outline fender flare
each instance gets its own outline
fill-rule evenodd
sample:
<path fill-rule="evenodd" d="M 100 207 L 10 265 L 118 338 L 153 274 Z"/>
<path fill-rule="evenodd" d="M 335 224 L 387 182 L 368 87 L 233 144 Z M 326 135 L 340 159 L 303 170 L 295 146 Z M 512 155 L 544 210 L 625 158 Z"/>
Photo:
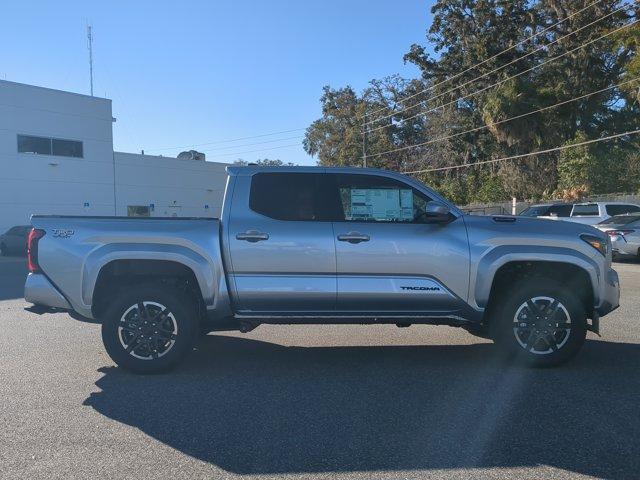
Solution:
<path fill-rule="evenodd" d="M 594 260 L 578 251 L 567 248 L 519 245 L 510 245 L 497 247 L 489 252 L 480 259 L 477 266 L 474 295 L 475 303 L 481 308 L 486 308 L 489 300 L 491 290 L 497 271 L 506 264 L 514 262 L 543 262 L 563 264 L 569 264 L 582 269 L 588 274 L 595 303 L 599 302 L 598 286 L 600 282 L 598 265 Z"/>
<path fill-rule="evenodd" d="M 87 306 L 92 306 L 97 280 L 102 269 L 111 262 L 121 260 L 147 260 L 170 261 L 180 264 L 190 269 L 194 274 L 204 301 L 207 306 L 213 305 L 214 299 L 214 292 L 218 291 L 220 278 L 218 274 L 216 265 L 191 249 L 178 245 L 171 245 L 140 243 L 112 243 L 100 246 L 91 252 L 84 260 L 82 271 L 82 302 Z"/>

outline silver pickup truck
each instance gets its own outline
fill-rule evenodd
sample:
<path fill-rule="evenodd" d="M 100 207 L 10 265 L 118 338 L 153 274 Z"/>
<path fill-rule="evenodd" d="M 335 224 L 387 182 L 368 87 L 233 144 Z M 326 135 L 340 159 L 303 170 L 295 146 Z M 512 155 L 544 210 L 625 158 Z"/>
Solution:
<path fill-rule="evenodd" d="M 102 337 L 108 354 L 120 366 L 139 373 L 160 372 L 173 366 L 191 352 L 199 335 L 213 331 L 236 330 L 246 332 L 261 324 L 394 324 L 401 328 L 414 324 L 442 324 L 464 328 L 474 335 L 493 339 L 502 353 L 532 365 L 558 365 L 576 354 L 584 342 L 587 330 L 598 332 L 599 318 L 619 306 L 619 278 L 611 266 L 611 244 L 607 235 L 587 225 L 507 216 L 467 216 L 417 180 L 387 171 L 342 168 L 230 166 L 221 219 L 185 219 L 45 216 L 33 215 L 28 244 L 29 273 L 24 291 L 27 302 L 70 311 L 102 321 Z"/>

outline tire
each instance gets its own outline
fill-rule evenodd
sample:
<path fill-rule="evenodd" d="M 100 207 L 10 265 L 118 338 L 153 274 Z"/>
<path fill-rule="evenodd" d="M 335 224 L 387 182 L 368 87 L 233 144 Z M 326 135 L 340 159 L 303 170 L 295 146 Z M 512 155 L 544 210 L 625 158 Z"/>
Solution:
<path fill-rule="evenodd" d="M 199 323 L 192 300 L 184 293 L 160 284 L 146 284 L 138 286 L 129 286 L 116 294 L 102 317 L 102 339 L 107 353 L 118 366 L 135 373 L 150 374 L 165 372 L 177 365 L 192 351 L 199 332 Z"/>
<path fill-rule="evenodd" d="M 6 256 L 8 255 L 8 251 L 6 245 L 4 244 L 0 244 L 0 256 Z"/>
<path fill-rule="evenodd" d="M 504 301 L 496 305 L 495 314 L 490 324 L 491 337 L 506 357 L 531 366 L 546 367 L 556 366 L 565 363 L 577 354 L 586 339 L 587 326 L 585 309 L 579 297 L 573 291 L 557 281 L 546 278 L 531 278 L 522 280 L 506 293 Z"/>

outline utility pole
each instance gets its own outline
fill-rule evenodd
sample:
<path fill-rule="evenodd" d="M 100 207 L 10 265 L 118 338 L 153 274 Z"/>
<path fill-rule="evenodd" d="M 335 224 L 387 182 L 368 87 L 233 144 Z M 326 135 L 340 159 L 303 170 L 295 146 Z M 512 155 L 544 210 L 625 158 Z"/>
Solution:
<path fill-rule="evenodd" d="M 93 66 L 92 43 L 92 29 L 91 25 L 87 25 L 87 37 L 88 41 L 89 59 L 90 86 L 90 92 L 92 97 L 94 95 L 93 84 Z"/>
<path fill-rule="evenodd" d="M 367 124 L 366 105 L 365 107 L 364 117 L 363 128 L 363 137 L 362 146 L 363 166 L 365 168 L 367 168 Z"/>

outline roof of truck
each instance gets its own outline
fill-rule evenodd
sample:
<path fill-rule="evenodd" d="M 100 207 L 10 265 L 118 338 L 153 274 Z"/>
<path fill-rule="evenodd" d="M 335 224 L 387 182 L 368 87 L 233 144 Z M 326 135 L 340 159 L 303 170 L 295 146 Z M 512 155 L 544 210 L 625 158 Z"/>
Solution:
<path fill-rule="evenodd" d="M 403 175 L 402 173 L 389 170 L 371 168 L 351 167 L 335 167 L 313 166 L 273 166 L 251 165 L 241 166 L 231 165 L 226 167 L 226 170 L 229 175 L 250 175 L 259 172 L 286 172 L 309 173 L 374 173 L 388 175 Z"/>

